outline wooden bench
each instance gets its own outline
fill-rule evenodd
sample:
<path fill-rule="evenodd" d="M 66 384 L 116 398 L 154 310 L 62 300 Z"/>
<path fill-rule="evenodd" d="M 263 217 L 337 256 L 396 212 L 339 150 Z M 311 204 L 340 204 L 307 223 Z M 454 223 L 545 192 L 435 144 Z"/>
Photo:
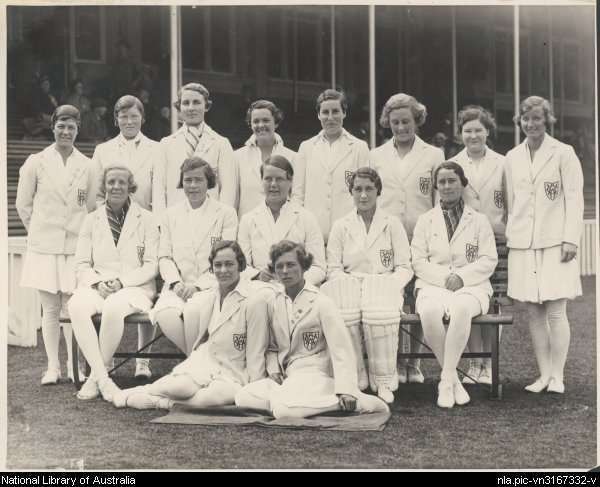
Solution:
<path fill-rule="evenodd" d="M 490 279 L 494 293 L 490 301 L 490 307 L 487 314 L 480 315 L 472 319 L 472 326 L 486 326 L 493 329 L 493 340 L 490 352 L 466 352 L 462 353 L 462 358 L 490 358 L 492 363 L 491 376 L 492 380 L 491 389 L 491 399 L 502 399 L 502 387 L 499 379 L 500 325 L 512 325 L 514 316 L 510 313 L 502 313 L 502 306 L 512 306 L 513 302 L 507 295 L 507 284 L 508 280 L 507 267 L 508 250 L 505 238 L 496 238 L 496 244 L 498 255 L 498 263 L 494 273 Z M 405 335 L 413 335 L 403 328 L 421 324 L 419 315 L 415 313 L 415 300 L 411 285 L 409 285 L 405 294 L 405 304 L 411 312 L 402 316 L 400 329 Z M 404 352 L 399 349 L 398 358 L 416 358 L 435 359 L 435 355 L 431 352 Z"/>

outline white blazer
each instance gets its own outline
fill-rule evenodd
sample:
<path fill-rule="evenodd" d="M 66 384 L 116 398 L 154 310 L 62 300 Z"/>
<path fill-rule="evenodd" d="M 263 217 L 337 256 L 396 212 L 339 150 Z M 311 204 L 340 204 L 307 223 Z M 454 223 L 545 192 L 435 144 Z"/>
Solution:
<path fill-rule="evenodd" d="M 461 165 L 469 182 L 463 193 L 463 198 L 466 204 L 487 216 L 493 228 L 495 235 L 504 236 L 506 225 L 507 211 L 505 202 L 506 196 L 505 157 L 486 147 L 484 158 L 479 162 L 480 166 L 477 172 L 465 149 L 453 157 L 451 160 Z"/>
<path fill-rule="evenodd" d="M 430 286 L 445 287 L 445 278 L 452 273 L 457 274 L 462 280 L 465 288 L 476 288 L 484 292 L 489 299 L 494 294 L 489 279 L 493 273 L 498 261 L 494 235 L 487 217 L 465 204 L 461 219 L 450 241 L 449 240 L 442 210 L 439 204 L 418 218 L 411 244 L 412 264 L 416 276 L 415 289 Z"/>
<path fill-rule="evenodd" d="M 96 146 L 92 159 L 98 167 L 100 178 L 98 185 L 97 200 L 98 205 L 104 203 L 105 195 L 102 178 L 104 168 L 113 163 L 123 164 L 131 170 L 135 181 L 138 186 L 136 192 L 131 195 L 132 199 L 145 209 L 158 214 L 165 209 L 164 174 L 164 167 L 159 158 L 159 143 L 150 139 L 140 132 L 133 143 L 135 148 L 130 159 L 126 145 L 126 140 L 121 134 L 110 140 Z"/>
<path fill-rule="evenodd" d="M 115 246 L 113 237 L 107 218 L 105 205 L 100 206 L 96 211 L 87 215 L 82 226 L 75 256 L 78 288 L 90 287 L 97 282 L 119 278 L 124 287 L 140 287 L 151 300 L 156 293 L 155 278 L 158 272 L 157 255 L 159 238 L 158 229 L 152 214 L 132 201 L 128 210 L 117 245 Z"/>
<path fill-rule="evenodd" d="M 413 276 L 409 243 L 404 229 L 399 219 L 390 215 L 381 209 L 377 207 L 368 234 L 362 219 L 355 210 L 335 222 L 332 228 L 327 247 L 327 276 L 329 280 L 346 273 L 358 277 L 368 274 L 392 274 L 400 280 L 404 287 Z"/>
<path fill-rule="evenodd" d="M 317 135 L 301 143 L 294 168 L 294 178 L 292 200 L 303 206 L 315 215 L 321 229 L 323 237 L 326 243 L 333 222 L 348 213 L 353 207 L 353 200 L 348 188 L 348 182 L 351 175 L 360 167 L 367 166 L 369 159 L 369 150 L 366 143 L 344 130 L 338 142 L 344 146 L 337 151 L 338 157 L 331 167 L 323 156 L 329 149 L 329 143 L 325 139 L 322 131 Z"/>
<path fill-rule="evenodd" d="M 435 169 L 444 159 L 444 154 L 442 150 L 426 143 L 416 135 L 412 150 L 402 159 L 398 156 L 393 139 L 370 151 L 370 166 L 377 171 L 382 180 L 383 187 L 379 202 L 380 207 L 401 220 L 410 241 L 418 217 L 429 210 L 434 206 L 435 199 L 433 185 L 433 174 Z"/>
<path fill-rule="evenodd" d="M 28 233 L 27 244 L 29 250 L 46 254 L 62 254 L 71 255 L 75 253 L 79 232 L 84 219 L 88 212 L 93 211 L 96 205 L 95 198 L 97 174 L 90 159 L 74 148 L 65 166 L 60 155 L 53 144 L 40 152 L 29 156 L 20 169 L 16 200 L 16 209 Z"/>
<path fill-rule="evenodd" d="M 583 175 L 580 162 L 571 146 L 563 143 L 546 134 L 542 143 L 535 155 L 533 165 L 530 161 L 525 141 L 507 153 L 506 162 L 508 208 L 508 219 L 506 231 L 508 247 L 520 249 L 532 248 L 537 249 L 555 246 L 565 241 L 579 246 L 583 223 L 584 200 L 583 195 Z"/>
<path fill-rule="evenodd" d="M 243 216 L 240 223 L 238 234 L 238 242 L 247 259 L 247 269 L 242 273 L 245 279 L 251 279 L 257 276 L 263 269 L 267 268 L 270 261 L 269 252 L 272 245 L 284 239 L 303 244 L 308 252 L 313 255 L 313 264 L 305 274 L 306 281 L 314 285 L 320 285 L 326 277 L 326 265 L 324 244 L 321 232 L 314 216 L 305 209 L 292 202 L 288 202 L 281 208 L 279 216 L 272 230 L 272 214 L 267 205 L 263 202 L 252 211 Z"/>
<path fill-rule="evenodd" d="M 265 200 L 264 190 L 260 173 L 260 168 L 262 164 L 262 159 L 260 150 L 256 144 L 256 137 L 253 135 L 246 141 L 244 146 L 234 152 L 239 176 L 238 181 L 237 195 L 238 207 L 237 205 L 239 219 L 258 205 Z M 279 135 L 275 134 L 275 143 L 272 154 L 285 156 L 294 166 L 296 155 L 297 153 L 285 147 L 283 141 Z"/>
<path fill-rule="evenodd" d="M 339 311 L 332 300 L 307 283 L 293 301 L 280 289 L 275 290 L 273 319 L 271 325 L 271 340 L 270 349 L 266 355 L 268 374 L 283 373 L 286 377 L 303 370 L 312 372 L 320 371 L 335 380 L 335 394 L 348 394 L 357 396 L 358 387 L 357 383 L 356 362 L 350 336 Z M 287 314 L 291 308 L 291 317 Z"/>
<path fill-rule="evenodd" d="M 238 178 L 233 150 L 228 139 L 217 133 L 204 123 L 201 137 L 194 154 L 208 162 L 217 176 L 217 186 L 209 191 L 210 196 L 232 207 L 236 207 L 236 193 L 238 184 L 237 179 Z M 160 155 L 165 173 L 166 195 L 166 205 L 170 206 L 186 198 L 182 190 L 177 188 L 180 178 L 180 167 L 188 156 L 188 145 L 185 139 L 185 132 L 188 126 L 184 125 L 173 134 L 162 139 L 160 143 Z"/>
<path fill-rule="evenodd" d="M 261 379 L 265 376 L 265 353 L 267 349 L 269 338 L 269 328 L 267 323 L 259 323 L 255 320 L 249 319 L 248 299 L 256 289 L 255 284 L 241 279 L 235 289 L 229 293 L 223 302 L 223 307 L 210 335 L 208 329 L 213 319 L 214 306 L 219 307 L 220 294 L 218 287 L 203 291 L 194 296 L 194 302 L 199 304 L 199 337 L 194 345 L 194 353 L 207 353 L 210 357 L 211 365 L 217 369 L 211 371 L 216 375 L 223 375 L 232 379 L 242 385 Z"/>
<path fill-rule="evenodd" d="M 201 210 L 192 210 L 187 200 L 178 203 L 168 208 L 162 218 L 158 256 L 160 273 L 167 289 L 170 284 L 179 281 L 205 289 L 211 287 L 215 282 L 214 276 L 209 272 L 210 265 L 208 259 L 213 244 L 221 239 L 228 240 L 236 240 L 238 219 L 234 209 L 207 196 Z"/>

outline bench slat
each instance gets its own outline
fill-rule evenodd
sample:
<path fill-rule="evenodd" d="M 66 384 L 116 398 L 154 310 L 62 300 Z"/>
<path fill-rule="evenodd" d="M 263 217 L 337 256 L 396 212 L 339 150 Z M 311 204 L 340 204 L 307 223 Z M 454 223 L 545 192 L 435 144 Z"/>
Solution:
<path fill-rule="evenodd" d="M 497 325 L 504 324 L 509 325 L 513 323 L 513 314 L 485 314 L 473 318 L 471 323 L 478 325 Z M 416 325 L 422 323 L 418 314 L 411 313 L 409 314 L 403 314 L 400 323 L 402 325 Z"/>

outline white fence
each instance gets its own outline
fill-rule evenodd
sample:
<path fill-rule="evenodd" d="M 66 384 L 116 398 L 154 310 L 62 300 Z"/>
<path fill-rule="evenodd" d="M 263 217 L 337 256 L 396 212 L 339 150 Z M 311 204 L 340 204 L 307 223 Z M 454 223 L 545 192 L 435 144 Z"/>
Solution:
<path fill-rule="evenodd" d="M 580 252 L 578 257 L 580 266 L 580 272 L 581 276 L 596 275 L 596 255 L 597 251 L 596 230 L 596 220 L 584 220 L 584 225 L 580 248 Z"/>

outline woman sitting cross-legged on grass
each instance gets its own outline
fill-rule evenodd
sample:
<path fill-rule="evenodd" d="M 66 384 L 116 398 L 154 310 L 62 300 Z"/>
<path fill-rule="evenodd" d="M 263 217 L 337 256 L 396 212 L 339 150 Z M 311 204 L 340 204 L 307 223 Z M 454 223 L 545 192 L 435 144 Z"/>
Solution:
<path fill-rule="evenodd" d="M 285 289 L 268 288 L 264 291 L 271 294 L 272 301 L 271 342 L 266 357 L 268 378 L 249 384 L 237 393 L 235 400 L 237 406 L 267 411 L 276 418 L 287 417 L 303 418 L 325 412 L 338 410 L 363 412 L 388 411 L 388 406 L 379 398 L 361 393 L 358 387 L 356 359 L 349 333 L 335 304 L 315 287 L 305 282 L 304 275 L 311 265 L 312 256 L 299 244 L 284 240 L 272 246 L 270 253 L 270 271 L 275 274 Z"/>
<path fill-rule="evenodd" d="M 426 340 L 442 367 L 441 378 L 438 388 L 438 406 L 447 408 L 468 403 L 470 398 L 458 378 L 456 368 L 469 338 L 472 318 L 487 311 L 493 290 L 489 280 L 497 264 L 497 253 L 492 228 L 486 216 L 474 210 L 463 202 L 462 193 L 468 182 L 461 165 L 448 161 L 440 164 L 434 172 L 434 184 L 440 195 L 440 203 L 419 217 L 415 229 L 411 246 L 413 268 L 417 279 L 415 283 L 416 296 L 416 311 L 420 316 Z M 446 332 L 443 321 L 444 317 L 449 318 L 449 324 Z"/>
<path fill-rule="evenodd" d="M 240 273 L 246 267 L 246 260 L 238 244 L 233 241 L 223 240 L 215 243 L 209 257 L 210 267 L 216 278 L 218 286 L 202 292 L 195 297 L 201 305 L 199 317 L 200 334 L 191 354 L 185 361 L 175 367 L 171 373 L 148 385 L 122 390 L 113 396 L 114 406 L 142 409 L 170 409 L 174 403 L 200 408 L 234 404 L 234 396 L 246 383 L 264 378 L 265 374 L 265 352 L 268 342 L 267 308 L 268 302 L 263 296 L 264 291 L 255 288 L 261 284 L 240 280 Z"/>

